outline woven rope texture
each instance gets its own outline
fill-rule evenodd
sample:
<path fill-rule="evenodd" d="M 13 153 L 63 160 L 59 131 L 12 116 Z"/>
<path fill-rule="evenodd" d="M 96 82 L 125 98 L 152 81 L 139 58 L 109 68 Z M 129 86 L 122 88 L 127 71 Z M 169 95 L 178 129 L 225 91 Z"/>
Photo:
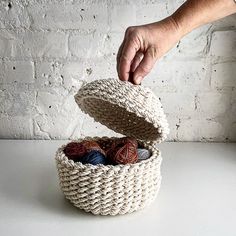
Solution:
<path fill-rule="evenodd" d="M 139 139 L 147 141 L 160 142 L 164 140 L 169 132 L 168 124 L 160 102 L 153 92 L 148 88 L 138 85 L 134 85 L 129 82 L 126 82 L 114 79 L 105 79 L 101 80 L 96 80 L 81 87 L 77 94 L 75 95 L 75 99 L 81 110 L 93 117 L 95 121 L 97 121 L 111 129 L 119 133 Z"/>
<path fill-rule="evenodd" d="M 59 148 L 56 154 L 56 161 L 61 189 L 67 198 L 77 207 L 93 214 L 110 215 L 124 214 L 133 212 L 141 209 L 150 204 L 156 198 L 161 182 L 160 168 L 162 159 L 159 150 L 152 144 L 145 143 L 140 141 L 141 145 L 149 150 L 152 154 L 149 159 L 133 164 L 119 165 L 115 166 L 109 165 L 98 165 L 84 164 L 67 159 L 63 151 L 65 145 Z M 101 137 L 103 138 L 95 137 L 93 138 L 87 137 L 82 140 L 94 140 L 100 142 L 106 142 L 116 138 Z M 82 142 L 81 138 L 75 142 Z"/>

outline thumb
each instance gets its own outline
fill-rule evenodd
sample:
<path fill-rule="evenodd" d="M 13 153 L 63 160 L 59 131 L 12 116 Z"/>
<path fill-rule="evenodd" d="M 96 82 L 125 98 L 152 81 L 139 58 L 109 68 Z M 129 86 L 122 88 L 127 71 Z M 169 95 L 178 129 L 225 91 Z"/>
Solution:
<path fill-rule="evenodd" d="M 133 76 L 135 85 L 136 84 L 140 84 L 140 83 L 146 75 L 150 72 L 154 65 L 157 59 L 157 52 L 156 48 L 149 48 L 145 53 L 143 58 L 139 65 L 137 66 L 136 71 L 135 69 Z"/>

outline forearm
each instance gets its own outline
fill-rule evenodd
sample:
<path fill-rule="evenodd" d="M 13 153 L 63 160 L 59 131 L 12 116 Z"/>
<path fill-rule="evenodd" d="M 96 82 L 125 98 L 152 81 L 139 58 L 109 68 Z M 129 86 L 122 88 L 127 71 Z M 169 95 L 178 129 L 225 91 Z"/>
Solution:
<path fill-rule="evenodd" d="M 173 13 L 172 17 L 178 28 L 181 32 L 182 36 L 183 36 L 190 32 L 194 29 L 202 25 L 213 22 L 214 21 L 222 18 L 231 14 L 236 13 L 236 4 L 234 0 L 187 0 L 177 11 Z"/>

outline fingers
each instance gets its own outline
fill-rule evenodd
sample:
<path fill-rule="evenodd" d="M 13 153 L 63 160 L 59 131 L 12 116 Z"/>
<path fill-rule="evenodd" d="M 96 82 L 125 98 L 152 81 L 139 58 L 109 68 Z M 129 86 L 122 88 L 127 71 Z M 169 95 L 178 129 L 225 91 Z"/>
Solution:
<path fill-rule="evenodd" d="M 120 79 L 124 81 L 127 81 L 129 78 L 129 74 L 131 71 L 131 65 L 136 53 L 139 49 L 139 48 L 133 40 L 126 39 L 126 40 L 124 43 L 124 45 L 120 56 L 118 68 L 118 74 Z"/>
<path fill-rule="evenodd" d="M 143 78 L 150 72 L 154 65 L 157 60 L 157 49 L 153 47 L 151 47 L 146 51 L 142 60 L 139 64 L 134 72 L 133 76 L 133 80 L 135 84 L 140 84 Z"/>
<path fill-rule="evenodd" d="M 144 42 L 144 38 L 139 35 L 145 35 L 142 31 L 138 31 L 136 27 L 131 27 L 126 30 L 125 36 L 123 41 L 118 51 L 117 58 L 117 70 L 119 79 L 125 81 L 129 81 L 135 84 L 139 84 L 146 75 L 150 72 L 154 65 L 158 57 L 157 54 L 157 47 L 154 46 L 148 47 L 148 38 L 146 43 Z"/>
<path fill-rule="evenodd" d="M 144 56 L 142 52 L 138 51 L 135 56 L 132 62 L 131 68 L 131 72 L 134 72 L 135 71 L 137 67 L 140 63 L 143 57 Z"/>
<path fill-rule="evenodd" d="M 116 67 L 118 74 L 119 72 L 119 66 L 121 53 L 123 49 L 124 45 L 125 38 L 119 48 L 116 59 L 117 63 Z"/>

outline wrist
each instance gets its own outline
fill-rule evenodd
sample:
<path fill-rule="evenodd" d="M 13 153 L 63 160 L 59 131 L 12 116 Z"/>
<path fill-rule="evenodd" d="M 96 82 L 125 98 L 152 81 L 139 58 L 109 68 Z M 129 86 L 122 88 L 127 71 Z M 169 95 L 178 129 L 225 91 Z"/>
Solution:
<path fill-rule="evenodd" d="M 175 16 L 172 15 L 170 16 L 165 19 L 163 19 L 167 22 L 168 28 L 172 29 L 171 30 L 174 34 L 179 40 L 183 37 L 184 37 L 186 33 L 185 34 L 185 29 L 186 29 L 181 23 Z"/>
<path fill-rule="evenodd" d="M 181 13 L 177 11 L 178 12 L 173 13 L 170 17 L 176 26 L 176 29 L 177 27 L 179 33 L 181 36 L 181 38 L 185 36 L 187 34 L 192 31 L 192 28 L 190 22 L 187 20 L 183 18 L 185 17 L 181 15 Z"/>

